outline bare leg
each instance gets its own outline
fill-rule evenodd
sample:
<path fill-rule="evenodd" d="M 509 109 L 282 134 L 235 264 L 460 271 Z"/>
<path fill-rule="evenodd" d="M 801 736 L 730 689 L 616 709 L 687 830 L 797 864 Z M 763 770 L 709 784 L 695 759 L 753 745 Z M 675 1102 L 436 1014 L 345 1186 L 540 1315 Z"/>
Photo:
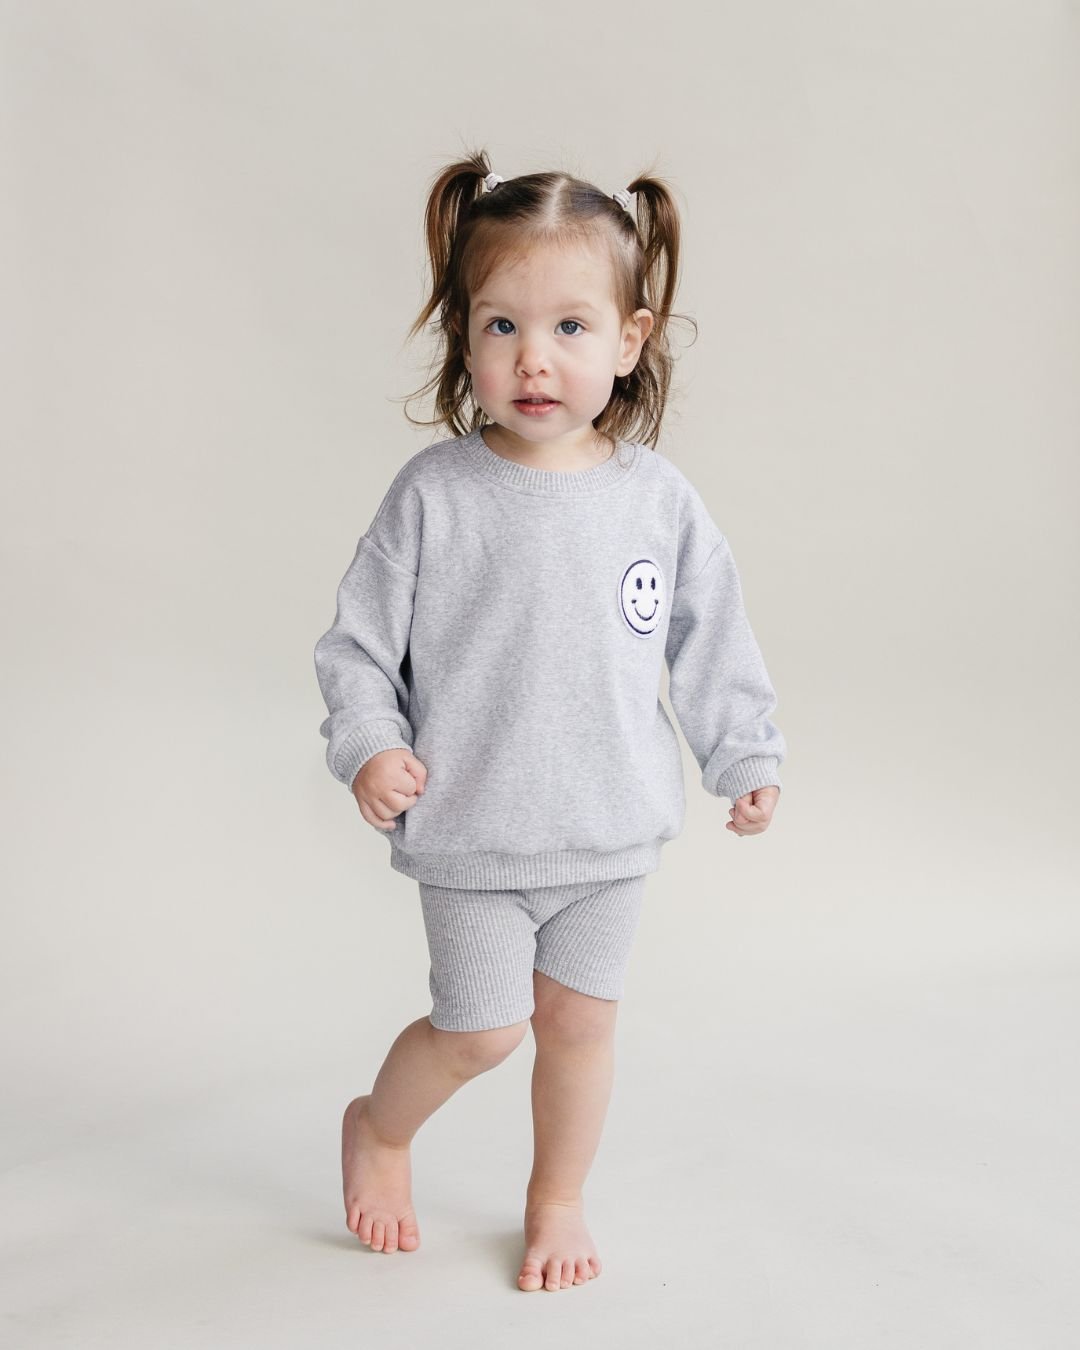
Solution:
<path fill-rule="evenodd" d="M 415 1250 L 421 1240 L 411 1198 L 411 1140 L 423 1122 L 467 1081 L 503 1060 L 523 1038 L 528 1022 L 477 1032 L 449 1032 L 434 1027 L 427 1016 L 408 1025 L 394 1041 L 369 1093 L 356 1098 L 346 1107 L 342 1127 L 343 1187 L 347 1227 L 375 1251 Z"/>
<path fill-rule="evenodd" d="M 532 1017 L 536 1049 L 532 1086 L 534 1133 L 534 1163 L 528 1187 L 525 1215 L 526 1254 L 517 1280 L 522 1290 L 556 1290 L 588 1281 L 600 1273 L 602 1264 L 584 1222 L 582 1190 L 600 1140 L 614 1078 L 614 1032 L 618 1001 L 593 998 L 573 991 L 537 971 L 534 975 L 536 1009 Z"/>

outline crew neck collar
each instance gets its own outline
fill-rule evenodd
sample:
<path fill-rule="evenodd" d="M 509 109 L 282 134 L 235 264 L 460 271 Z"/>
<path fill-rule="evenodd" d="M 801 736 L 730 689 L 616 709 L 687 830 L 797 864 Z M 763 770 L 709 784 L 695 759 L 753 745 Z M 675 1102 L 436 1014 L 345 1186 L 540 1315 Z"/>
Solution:
<path fill-rule="evenodd" d="M 482 429 L 478 428 L 461 438 L 461 445 L 472 465 L 484 474 L 512 490 L 553 496 L 584 495 L 601 491 L 627 479 L 638 465 L 641 447 L 635 442 L 618 440 L 609 458 L 587 469 L 574 471 L 545 470 L 524 465 L 499 455 L 488 446 L 481 433 Z"/>

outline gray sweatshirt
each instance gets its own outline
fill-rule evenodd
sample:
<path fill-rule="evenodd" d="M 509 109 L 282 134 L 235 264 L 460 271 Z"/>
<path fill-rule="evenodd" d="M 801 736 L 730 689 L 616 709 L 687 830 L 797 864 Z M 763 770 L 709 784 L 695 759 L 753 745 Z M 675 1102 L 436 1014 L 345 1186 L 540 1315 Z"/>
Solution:
<path fill-rule="evenodd" d="M 679 835 L 685 819 L 685 792 L 678 739 L 659 697 L 663 660 L 669 665 L 669 699 L 710 794 L 732 798 L 778 781 L 787 745 L 770 717 L 777 700 L 745 613 L 733 554 L 695 489 L 670 459 L 640 443 L 620 441 L 612 457 L 582 472 L 548 471 L 520 465 L 493 452 L 478 431 L 421 449 L 398 470 L 338 588 L 336 620 L 314 647 L 315 671 L 329 714 L 321 724 L 331 774 L 348 788 L 372 754 L 407 747 L 429 770 L 425 792 L 386 831 L 392 868 L 419 881 L 458 887 L 511 889 L 618 878 L 657 870 L 663 843 Z"/>

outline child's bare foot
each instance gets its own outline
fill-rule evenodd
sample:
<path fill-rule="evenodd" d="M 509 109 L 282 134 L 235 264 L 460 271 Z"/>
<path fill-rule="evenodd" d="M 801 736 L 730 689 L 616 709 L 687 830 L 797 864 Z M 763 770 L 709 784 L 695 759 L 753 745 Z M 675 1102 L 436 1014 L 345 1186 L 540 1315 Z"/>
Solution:
<path fill-rule="evenodd" d="M 531 1201 L 526 1204 L 524 1227 L 525 1231 L 526 1253 L 518 1278 L 519 1287 L 526 1292 L 539 1289 L 558 1290 L 574 1284 L 583 1284 L 601 1273 L 602 1264 L 584 1222 L 582 1201 L 573 1202 L 555 1202 Z"/>
<path fill-rule="evenodd" d="M 351 1101 L 344 1113 L 342 1132 L 342 1159 L 343 1187 L 347 1227 L 363 1242 L 376 1251 L 414 1250 L 421 1242 L 411 1200 L 411 1149 L 387 1144 L 375 1135 L 368 1117 L 369 1093 Z"/>

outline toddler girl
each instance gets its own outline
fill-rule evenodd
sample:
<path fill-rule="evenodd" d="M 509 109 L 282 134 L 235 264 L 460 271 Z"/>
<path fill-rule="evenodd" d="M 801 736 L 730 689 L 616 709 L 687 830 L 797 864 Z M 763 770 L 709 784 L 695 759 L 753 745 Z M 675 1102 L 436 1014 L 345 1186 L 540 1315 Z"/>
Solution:
<path fill-rule="evenodd" d="M 762 833 L 774 812 L 786 742 L 769 717 L 777 701 L 745 613 L 731 549 L 688 479 L 655 445 L 673 370 L 667 335 L 680 255 L 675 199 L 662 180 L 644 175 L 613 195 L 559 171 L 503 180 L 479 152 L 437 174 L 427 202 L 426 227 L 434 287 L 411 333 L 438 311 L 439 356 L 434 424 L 454 433 L 412 455 L 395 475 L 339 586 L 335 622 L 314 647 L 317 677 L 329 714 L 322 726 L 330 772 L 353 793 L 363 819 L 389 839 L 391 867 L 417 881 L 430 956 L 431 1013 L 409 1024 L 395 1040 L 369 1092 L 349 1103 L 343 1118 L 343 1185 L 347 1227 L 376 1252 L 414 1251 L 421 1241 L 410 1189 L 410 1142 L 423 1122 L 467 1080 L 503 1061 L 533 1027 L 534 1158 L 525 1199 L 521 1290 L 558 1290 L 593 1279 L 603 1267 L 584 1217 L 582 1192 L 599 1140 L 612 1085 L 614 1021 L 647 877 L 683 824 L 685 801 L 679 741 L 658 695 L 666 658 L 671 702 L 709 793 L 732 799 L 727 829 L 738 836 Z"/>

